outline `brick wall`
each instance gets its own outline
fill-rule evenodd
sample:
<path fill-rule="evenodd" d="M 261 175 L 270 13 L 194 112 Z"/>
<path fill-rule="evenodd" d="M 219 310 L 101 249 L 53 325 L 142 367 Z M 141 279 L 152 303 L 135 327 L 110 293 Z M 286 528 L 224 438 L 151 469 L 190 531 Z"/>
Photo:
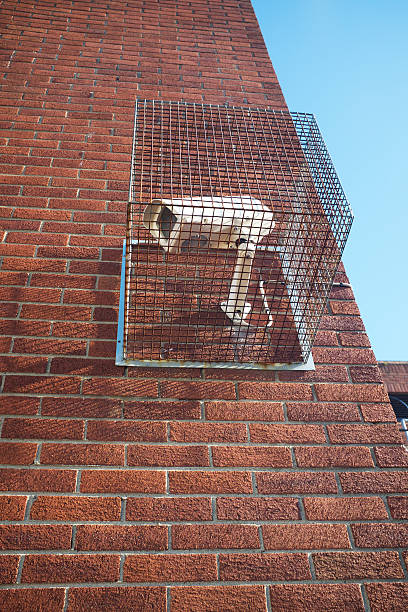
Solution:
<path fill-rule="evenodd" d="M 0 607 L 5 610 L 114 610 L 118 609 L 187 611 L 202 610 L 403 610 L 407 596 L 408 519 L 406 453 L 350 288 L 334 288 L 314 349 L 316 372 L 296 373 L 226 370 L 119 368 L 114 364 L 121 245 L 123 236 L 132 138 L 132 118 L 135 96 L 286 107 L 249 0 L 121 1 L 5 0 L 1 1 L 1 187 L 0 272 L 2 284 L 1 392 L 1 506 Z M 348 280 L 342 268 L 336 280 Z"/>
<path fill-rule="evenodd" d="M 381 361 L 379 364 L 380 371 L 388 392 L 391 393 L 408 393 L 408 362 Z"/>

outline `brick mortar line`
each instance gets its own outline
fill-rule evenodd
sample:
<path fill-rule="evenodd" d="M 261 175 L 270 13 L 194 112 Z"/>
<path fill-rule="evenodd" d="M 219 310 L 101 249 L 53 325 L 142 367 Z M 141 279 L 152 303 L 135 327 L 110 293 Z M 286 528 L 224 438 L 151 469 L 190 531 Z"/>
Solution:
<path fill-rule="evenodd" d="M 2 416 L 6 418 L 35 419 L 33 418 L 54 419 L 66 421 L 86 419 L 101 422 L 110 421 L 127 423 L 132 422 L 160 422 L 202 424 L 200 423 L 211 424 L 278 425 L 282 426 L 289 425 L 297 425 L 304 426 L 313 425 L 322 426 L 326 424 L 330 426 L 362 426 L 373 427 L 389 425 L 398 427 L 398 421 L 381 421 L 373 423 L 369 421 L 303 421 L 291 420 L 287 421 L 279 420 L 230 420 L 208 419 L 202 421 L 200 417 L 194 418 L 177 418 L 171 419 L 167 418 L 127 417 L 102 417 L 92 416 L 88 417 L 80 415 L 67 416 L 55 414 L 37 414 L 3 413 Z M 8 398 L 58 399 L 56 400 L 81 399 L 89 400 L 96 399 L 114 400 L 118 402 L 131 403 L 141 401 L 153 404 L 158 402 L 171 404 L 175 402 L 182 408 L 184 404 L 199 401 L 193 398 L 189 399 L 165 398 L 151 397 L 140 400 L 138 396 L 97 396 L 90 394 L 39 394 L 32 393 L 22 394 L 6 392 L 3 397 Z M 137 383 L 150 382 L 158 379 L 126 378 L 122 376 L 112 377 L 117 381 L 133 381 Z M 73 373 L 67 377 L 71 378 L 88 380 L 92 380 L 96 378 Z M 174 378 L 166 382 L 200 382 L 200 380 L 185 381 L 178 378 Z M 61 376 L 54 373 L 48 374 L 44 373 L 38 375 L 48 378 Z M 211 403 L 213 401 L 227 403 L 236 402 L 236 400 L 207 400 Z M 100 377 L 100 383 L 113 378 L 108 374 L 104 377 Z M 382 442 L 368 442 L 365 444 L 374 445 L 390 444 Z M 83 359 L 92 360 L 94 358 L 84 356 Z M 25 376 L 22 372 L 11 374 Z M 397 445 L 403 443 L 393 442 Z M 29 372 L 28 376 L 32 376 Z"/>
<path fill-rule="evenodd" d="M 19 589 L 50 588 L 57 588 L 96 587 L 136 587 L 163 586 L 171 588 L 171 586 L 230 586 L 257 585 L 261 586 L 278 585 L 323 585 L 354 584 L 361 585 L 373 583 L 387 584 L 388 583 L 395 583 L 406 584 L 402 579 L 394 578 L 387 579 L 381 578 L 366 578 L 334 579 L 330 580 L 320 579 L 313 580 L 307 579 L 292 580 L 288 579 L 261 581 L 244 579 L 234 581 L 230 580 L 208 581 L 193 581 L 186 583 L 186 581 L 173 581 L 169 584 L 170 581 L 145 582 L 120 582 L 116 581 L 108 582 L 101 581 L 89 582 L 54 582 L 24 583 L 17 585 L 0 585 L 0 590 L 8 590 L 13 587 Z"/>
<path fill-rule="evenodd" d="M 405 579 L 406 580 L 408 580 L 408 556 L 407 559 L 406 561 L 403 556 L 403 552 L 407 552 L 400 547 L 398 551 L 399 558 L 401 566 Z"/>
<path fill-rule="evenodd" d="M 25 554 L 22 554 L 20 557 L 18 564 L 17 576 L 16 577 L 15 582 L 16 584 L 20 584 L 21 583 L 21 579 L 24 561 L 25 561 Z"/>
<path fill-rule="evenodd" d="M 371 608 L 368 596 L 363 582 L 362 581 L 360 588 L 361 593 L 365 612 L 370 612 Z M 372 581 L 374 581 L 378 582 L 380 580 L 376 579 L 372 579 Z M 397 580 L 398 579 L 394 580 L 397 581 Z"/>
<path fill-rule="evenodd" d="M 171 587 L 167 585 L 166 586 L 166 612 L 171 612 Z"/>
<path fill-rule="evenodd" d="M 66 612 L 68 608 L 69 602 L 69 589 L 67 586 L 64 590 L 64 597 L 63 612 Z"/>
<path fill-rule="evenodd" d="M 229 398 L 216 397 L 203 399 L 206 402 L 213 402 L 260 403 L 278 403 L 286 401 L 278 398 L 272 399 L 264 399 L 264 400 L 248 398 Z M 301 399 L 292 399 L 290 403 L 300 403 L 306 406 L 312 404 L 321 404 L 323 408 L 327 403 L 332 404 L 346 404 L 355 405 L 357 400 L 340 400 L 324 401 Z M 128 401 L 133 398 L 139 398 L 139 396 L 135 396 L 96 394 L 86 394 L 86 397 L 100 398 L 105 399 L 119 397 Z M 163 397 L 155 398 L 149 397 L 146 399 L 165 401 L 198 401 L 201 399 L 196 397 L 186 398 L 180 398 L 176 397 Z M 63 378 L 82 377 L 93 381 L 95 377 L 90 375 L 83 375 L 72 373 L 63 374 L 53 373 L 51 377 Z M 39 377 L 51 378 L 43 373 L 37 373 L 11 372 L 6 375 L 30 376 L 34 378 Z M 335 386 L 340 384 L 349 385 L 350 390 L 356 384 L 369 388 L 377 384 L 375 383 L 328 383 L 322 382 L 321 384 L 325 384 Z M 54 398 L 56 395 L 36 393 L 29 393 L 7 392 L 7 395 L 14 396 L 46 396 L 50 395 Z M 209 386 L 211 383 L 234 382 L 229 379 L 208 379 L 204 381 L 200 379 L 198 381 L 192 380 L 189 382 L 206 382 Z M 274 381 L 249 381 L 241 380 L 246 384 L 265 384 L 276 385 Z M 389 402 L 384 400 L 368 400 L 359 403 L 370 404 L 384 404 Z M 151 377 L 139 378 L 130 377 L 125 380 L 139 381 L 141 382 L 149 380 L 158 380 Z M 121 375 L 117 376 L 113 375 L 98 376 L 102 380 L 108 378 L 113 378 L 119 381 L 124 377 Z M 184 379 L 169 378 L 159 379 L 160 382 L 182 382 Z M 56 396 L 61 397 L 82 396 L 82 394 L 73 394 L 61 393 Z M 291 384 L 302 384 L 307 385 L 310 383 L 292 383 L 282 382 L 278 384 L 284 385 Z M 73 305 L 67 304 L 63 306 L 84 307 L 83 303 Z M 18 320 L 37 321 L 48 320 L 46 319 L 20 319 Z M 70 322 L 86 323 L 88 322 L 97 323 L 94 321 L 89 321 L 78 320 Z M 55 307 L 57 303 L 41 303 L 42 306 L 49 305 Z M 101 359 L 108 360 L 114 364 L 112 357 L 99 358 Z M 114 305 L 104 307 L 112 309 L 117 307 Z M 57 319 L 58 322 L 68 322 L 65 320 Z M 348 423 L 348 421 L 341 421 L 341 423 Z M 24 355 L 28 357 L 33 355 Z M 63 358 L 63 355 L 58 356 Z M 40 304 L 34 303 L 38 306 Z"/>
<path fill-rule="evenodd" d="M 298 448 L 331 449 L 365 448 L 370 449 L 392 449 L 406 446 L 403 442 L 394 441 L 386 442 L 382 441 L 354 442 L 346 442 L 340 443 L 336 442 L 322 443 L 311 441 L 297 442 L 293 441 L 283 442 L 252 442 L 232 440 L 192 440 L 152 440 L 147 437 L 138 439 L 120 438 L 105 439 L 99 440 L 95 438 L 73 438 L 13 437 L 0 437 L 0 442 L 12 442 L 24 444 L 31 443 L 57 443 L 63 445 L 69 443 L 73 444 L 106 445 L 141 445 L 175 447 L 188 447 L 201 446 L 212 447 L 251 448 L 285 448 L 293 450 Z M 113 424 L 127 424 L 130 428 L 133 424 L 144 425 L 166 424 L 165 420 L 140 420 L 124 419 Z M 349 466 L 353 467 L 365 467 L 373 469 L 392 469 L 406 466 L 379 466 L 374 463 L 374 465 Z M 81 417 L 61 418 L 61 423 L 81 423 Z M 45 424 L 59 419 L 51 416 L 37 419 Z M 107 418 L 91 421 L 98 423 L 113 423 Z M 311 466 L 312 468 L 327 467 L 349 467 L 340 465 L 334 466 Z M 15 417 L 7 415 L 3 420 L 11 420 Z M 293 466 L 301 469 L 308 466 Z M 181 419 L 178 423 L 182 424 L 186 422 Z M 18 420 L 26 421 L 24 417 Z M 83 418 L 83 420 L 91 420 Z"/>
<path fill-rule="evenodd" d="M 345 473 L 361 473 L 366 474 L 393 473 L 395 472 L 405 474 L 406 469 L 402 467 L 400 469 L 396 468 L 356 467 L 348 466 L 334 467 L 330 466 L 324 467 L 315 467 L 311 466 L 302 468 L 290 466 L 285 467 L 263 466 L 219 466 L 215 467 L 206 465 L 182 465 L 178 466 L 166 465 L 136 465 L 126 466 L 122 464 L 105 464 L 101 465 L 75 464 L 50 464 L 44 463 L 40 465 L 26 464 L 3 464 L 0 469 L 8 469 L 29 470 L 33 472 L 45 469 L 55 471 L 78 471 L 79 473 L 83 471 L 120 471 L 125 473 L 130 472 L 148 471 L 151 472 L 183 472 L 228 473 L 232 472 L 239 473 L 268 473 L 272 474 L 277 473 L 310 473 L 310 472 L 327 474 L 332 473 L 336 476 Z M 400 493 L 407 493 L 407 491 L 400 491 Z M 377 495 L 385 492 L 379 491 Z M 339 482 L 336 483 L 340 486 Z M 299 494 L 299 492 L 293 494 Z"/>
<path fill-rule="evenodd" d="M 235 525 L 267 526 L 271 525 L 271 520 L 218 519 L 198 520 L 186 519 L 182 520 L 155 520 L 155 521 L 123 519 L 121 517 L 116 520 L 100 520 L 92 519 L 88 520 L 46 519 L 40 519 L 6 520 L 0 521 L 0 525 L 5 526 L 58 526 L 66 525 L 71 526 L 93 526 L 103 526 L 107 525 L 120 527 L 125 525 L 128 526 L 154 526 L 161 525 L 165 526 L 176 525 L 201 525 L 205 526 L 228 525 L 237 526 Z M 361 524 L 376 525 L 397 525 L 408 526 L 408 519 L 391 519 L 386 518 L 372 519 L 338 519 L 328 520 L 306 519 L 273 519 L 273 525 L 296 525 L 300 526 L 307 525 L 323 526 L 340 525 L 357 525 Z M 74 499 L 80 499 L 80 495 Z M 403 546 L 398 548 L 404 550 Z M 369 550 L 376 550 L 375 547 Z"/>
<path fill-rule="evenodd" d="M 245 499 L 257 498 L 296 498 L 300 496 L 306 497 L 340 499 L 359 499 L 368 497 L 379 498 L 384 492 L 363 492 L 343 493 L 341 498 L 339 496 L 337 492 L 321 493 L 310 492 L 272 493 L 267 493 L 261 494 L 234 492 L 236 493 L 224 492 L 215 492 L 205 493 L 187 492 L 181 493 L 177 492 L 161 493 L 122 491 L 114 493 L 110 492 L 59 491 L 57 490 L 46 491 L 40 489 L 35 491 L 22 489 L 20 490 L 1 491 L 1 495 L 16 496 L 28 496 L 34 494 L 43 496 L 72 497 L 98 497 L 117 498 L 124 494 L 129 498 L 138 498 L 142 497 L 155 498 L 186 498 L 184 497 L 210 498 L 214 496 L 226 498 L 237 497 Z M 407 492 L 396 492 L 385 493 L 390 497 L 396 497 L 407 496 Z M 59 471 L 71 471 L 76 472 L 76 468 L 58 468 Z M 345 519 L 341 522 L 348 521 L 350 519 Z M 388 517 L 384 517 L 383 522 L 385 518 L 389 522 Z"/>
<path fill-rule="evenodd" d="M 260 548 L 218 548 L 210 549 L 206 548 L 182 549 L 175 549 L 170 546 L 164 550 L 158 550 L 149 548 L 136 550 L 110 549 L 105 549 L 101 550 L 95 549 L 84 550 L 69 548 L 71 549 L 12 549 L 1 551 L 0 558 L 18 554 L 26 555 L 47 556 L 51 555 L 57 557 L 63 555 L 69 557 L 80 555 L 84 557 L 97 555 L 103 557 L 112 555 L 117 556 L 123 554 L 127 557 L 133 557 L 142 556 L 149 554 L 156 557 L 165 556 L 173 556 L 181 554 L 194 556 L 205 555 L 239 554 L 258 555 L 276 557 L 280 555 L 305 554 L 335 554 L 350 553 L 350 555 L 362 553 L 404 552 L 404 548 L 396 547 L 361 549 L 342 548 L 306 549 L 297 548 L 291 549 L 274 549 L 260 550 Z M 388 578 L 381 579 L 391 581 L 396 579 Z M 367 582 L 374 579 L 366 578 Z"/>

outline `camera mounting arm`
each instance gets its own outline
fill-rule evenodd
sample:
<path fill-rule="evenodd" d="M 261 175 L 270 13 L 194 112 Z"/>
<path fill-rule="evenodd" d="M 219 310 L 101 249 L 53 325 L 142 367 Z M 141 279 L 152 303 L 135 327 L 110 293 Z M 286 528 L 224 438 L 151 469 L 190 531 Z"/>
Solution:
<path fill-rule="evenodd" d="M 251 310 L 251 305 L 246 301 L 251 275 L 252 267 L 256 249 L 256 244 L 245 238 L 239 238 L 236 240 L 237 250 L 237 257 L 234 271 L 230 287 L 229 295 L 227 301 L 221 302 L 221 308 L 234 324 L 240 325 L 243 324 L 247 325 L 245 319 Z"/>

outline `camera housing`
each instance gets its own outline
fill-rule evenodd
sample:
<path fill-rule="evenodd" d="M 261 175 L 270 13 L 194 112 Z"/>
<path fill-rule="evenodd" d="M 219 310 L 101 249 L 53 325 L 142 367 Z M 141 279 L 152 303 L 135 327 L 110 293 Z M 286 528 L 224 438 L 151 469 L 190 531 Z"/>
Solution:
<path fill-rule="evenodd" d="M 246 300 L 256 248 L 260 241 L 272 231 L 275 225 L 272 211 L 258 200 L 249 196 L 221 197 L 198 197 L 175 199 L 154 199 L 144 210 L 143 223 L 164 250 L 170 253 L 175 253 L 191 246 L 204 247 L 215 249 L 236 249 L 237 259 L 231 282 L 228 299 L 220 304 L 221 308 L 234 324 L 246 324 L 245 319 L 251 311 L 251 306 Z M 263 294 L 265 308 L 269 315 L 269 311 Z"/>

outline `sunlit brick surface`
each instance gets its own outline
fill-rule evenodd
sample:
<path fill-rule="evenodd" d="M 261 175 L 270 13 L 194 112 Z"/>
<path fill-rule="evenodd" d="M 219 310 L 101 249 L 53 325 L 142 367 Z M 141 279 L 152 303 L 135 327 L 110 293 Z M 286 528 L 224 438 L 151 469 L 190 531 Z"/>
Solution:
<path fill-rule="evenodd" d="M 1 3 L 0 182 L 2 220 L 0 224 L 1 329 L 0 350 L 1 389 L 0 602 L 1 610 L 152 610 L 156 611 L 233 610 L 369 610 L 404 610 L 407 604 L 406 567 L 407 470 L 400 462 L 404 451 L 369 342 L 349 288 L 334 286 L 316 338 L 315 371 L 301 373 L 177 368 L 120 368 L 114 362 L 122 242 L 124 238 L 135 97 L 287 109 L 248 0 L 80 2 L 5 0 Z M 341 265 L 335 281 L 348 281 Z"/>

